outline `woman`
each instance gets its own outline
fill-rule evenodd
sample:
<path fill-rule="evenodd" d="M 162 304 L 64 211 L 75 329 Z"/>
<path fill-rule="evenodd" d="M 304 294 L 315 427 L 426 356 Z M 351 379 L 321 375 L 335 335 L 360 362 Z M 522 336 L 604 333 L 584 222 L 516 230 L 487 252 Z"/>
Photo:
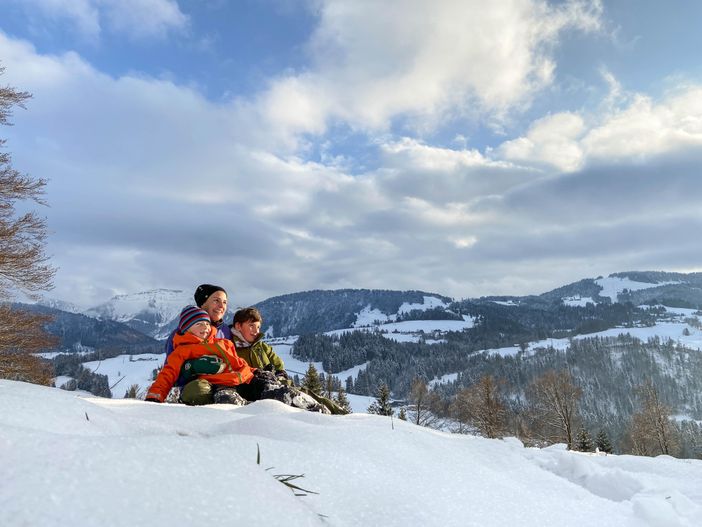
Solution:
<path fill-rule="evenodd" d="M 231 340 L 232 336 L 230 327 L 224 323 L 224 317 L 227 309 L 228 299 L 226 291 L 220 286 L 209 284 L 201 284 L 197 288 L 194 294 L 194 299 L 198 307 L 204 310 L 208 313 L 213 327 L 217 328 L 216 338 L 225 338 Z M 167 357 L 173 352 L 173 338 L 177 330 L 174 330 L 169 336 L 166 342 L 165 352 Z"/>

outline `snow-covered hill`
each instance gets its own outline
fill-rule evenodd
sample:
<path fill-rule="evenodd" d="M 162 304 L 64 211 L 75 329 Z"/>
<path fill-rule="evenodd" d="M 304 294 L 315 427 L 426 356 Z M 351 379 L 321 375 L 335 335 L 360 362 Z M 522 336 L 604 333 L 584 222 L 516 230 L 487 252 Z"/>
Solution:
<path fill-rule="evenodd" d="M 158 339 L 166 338 L 175 325 L 178 316 L 183 307 L 194 304 L 193 294 L 179 290 L 157 289 L 138 293 L 116 296 L 106 302 L 88 310 L 84 314 L 95 318 L 112 320 L 124 323 L 148 335 Z"/>
<path fill-rule="evenodd" d="M 589 455 L 565 451 L 560 444 L 543 450 L 524 448 L 517 439 L 493 440 L 441 432 L 374 415 L 325 416 L 293 409 L 274 401 L 262 401 L 238 408 L 226 405 L 191 407 L 89 397 L 56 389 L 0 380 L 0 464 L 4 470 L 0 486 L 0 525 L 10 527 L 30 525 L 115 526 L 231 525 L 434 526 L 613 526 L 697 526 L 702 524 L 702 460 Z M 305 474 L 294 483 L 317 493 L 298 498 L 274 477 L 278 474 Z M 255 463 L 260 449 L 261 465 Z"/>

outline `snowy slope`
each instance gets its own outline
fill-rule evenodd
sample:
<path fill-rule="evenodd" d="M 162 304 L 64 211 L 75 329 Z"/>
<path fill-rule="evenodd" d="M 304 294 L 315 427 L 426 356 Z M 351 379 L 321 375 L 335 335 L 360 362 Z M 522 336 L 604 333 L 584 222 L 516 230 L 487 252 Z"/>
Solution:
<path fill-rule="evenodd" d="M 663 285 L 670 285 L 678 282 L 669 281 L 657 283 L 638 282 L 627 278 L 616 277 L 611 275 L 607 277 L 595 280 L 595 283 L 602 287 L 600 294 L 601 297 L 609 297 L 612 302 L 616 302 L 619 294 L 626 289 L 633 291 L 657 287 Z"/>
<path fill-rule="evenodd" d="M 559 445 L 542 450 L 524 448 L 516 439 L 496 440 L 443 433 L 384 417 L 367 415 L 327 416 L 297 410 L 269 400 L 239 408 L 223 405 L 196 407 L 83 397 L 56 389 L 0 380 L 0 515 L 0 525 L 7 527 L 31 525 L 114 526 L 232 525 L 431 526 L 615 526 L 697 526 L 702 524 L 702 461 L 624 456 L 600 456 L 566 452 Z M 298 498 L 272 476 L 276 474 L 305 474 L 299 485 L 317 493 Z M 256 465 L 257 446 L 263 463 Z"/>
<path fill-rule="evenodd" d="M 178 290 L 157 289 L 138 293 L 116 296 L 106 302 L 88 310 L 84 314 L 96 318 L 113 320 L 124 323 L 128 323 L 137 329 L 144 329 L 144 332 L 155 338 L 165 338 L 169 332 L 171 323 L 178 317 L 183 307 L 194 304 L 193 293 Z"/>

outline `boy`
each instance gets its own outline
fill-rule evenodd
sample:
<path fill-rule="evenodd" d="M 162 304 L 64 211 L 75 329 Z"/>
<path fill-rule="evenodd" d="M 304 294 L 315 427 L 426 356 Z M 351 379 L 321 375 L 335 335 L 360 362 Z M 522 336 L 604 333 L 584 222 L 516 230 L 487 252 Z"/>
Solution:
<path fill-rule="evenodd" d="M 231 328 L 232 340 L 235 344 L 238 354 L 253 368 L 257 368 L 273 372 L 280 383 L 291 387 L 295 385 L 286 372 L 283 360 L 275 353 L 270 345 L 263 341 L 263 335 L 260 331 L 262 320 L 260 312 L 254 307 L 249 307 L 238 310 L 234 315 Z M 321 404 L 333 414 L 342 415 L 347 413 L 343 408 L 330 399 L 310 391 L 305 388 L 299 388 L 295 387 Z"/>
<path fill-rule="evenodd" d="M 231 329 L 232 339 L 239 355 L 253 368 L 267 369 L 274 372 L 279 381 L 285 384 L 292 384 L 289 379 L 282 359 L 275 353 L 270 345 L 263 341 L 263 335 L 260 331 L 262 320 L 260 312 L 254 307 L 248 307 L 237 311 L 234 315 Z"/>

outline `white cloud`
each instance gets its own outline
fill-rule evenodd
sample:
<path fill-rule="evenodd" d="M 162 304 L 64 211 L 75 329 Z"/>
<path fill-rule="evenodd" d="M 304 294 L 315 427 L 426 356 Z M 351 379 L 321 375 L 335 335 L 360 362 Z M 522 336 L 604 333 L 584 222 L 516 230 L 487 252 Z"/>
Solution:
<path fill-rule="evenodd" d="M 69 23 L 83 36 L 92 40 L 97 39 L 105 28 L 112 32 L 124 34 L 137 38 L 164 37 L 170 30 L 183 30 L 188 22 L 188 17 L 181 12 L 176 0 L 15 0 L 27 9 L 30 16 L 35 17 L 39 13 L 49 20 Z"/>
<path fill-rule="evenodd" d="M 580 170 L 590 165 L 617 163 L 636 163 L 702 146 L 702 87 L 697 85 L 684 85 L 666 94 L 658 100 L 643 94 L 624 93 L 615 78 L 609 75 L 607 80 L 611 88 L 598 113 L 581 114 L 570 112 L 559 113 L 536 120 L 524 136 L 506 141 L 491 153 L 491 157 L 506 160 L 526 166 L 542 167 L 552 174 Z"/>
<path fill-rule="evenodd" d="M 553 6 L 539 0 L 516 0 L 493 2 L 460 0 L 429 3 L 422 0 L 380 2 L 360 0 L 353 2 L 321 2 L 319 24 L 308 47 L 313 64 L 306 72 L 278 79 L 264 98 L 269 118 L 294 132 L 320 133 L 329 120 L 338 119 L 362 130 L 387 130 L 394 118 L 407 115 L 416 127 L 436 126 L 442 118 L 469 115 L 501 118 L 509 108 L 527 104 L 535 92 L 552 81 L 554 65 L 551 53 L 559 34 L 565 30 L 597 30 L 601 8 L 598 2 L 575 1 Z M 291 105 L 279 104 L 281 92 L 290 98 Z"/>
<path fill-rule="evenodd" d="M 633 160 L 637 161 L 693 147 L 702 146 L 702 86 L 688 86 L 669 94 L 658 102 L 642 94 L 636 95 L 630 105 L 606 117 L 600 125 L 593 128 L 583 139 L 583 146 L 588 157 L 598 162 L 609 161 Z"/>
<path fill-rule="evenodd" d="M 552 169 L 567 172 L 573 171 L 582 167 L 583 159 L 583 151 L 579 142 L 585 130 L 584 118 L 576 114 L 568 112 L 564 112 L 542 118 L 534 122 L 530 127 L 526 136 L 503 143 L 495 153 L 499 157 L 512 161 L 525 164 L 545 165 Z"/>

